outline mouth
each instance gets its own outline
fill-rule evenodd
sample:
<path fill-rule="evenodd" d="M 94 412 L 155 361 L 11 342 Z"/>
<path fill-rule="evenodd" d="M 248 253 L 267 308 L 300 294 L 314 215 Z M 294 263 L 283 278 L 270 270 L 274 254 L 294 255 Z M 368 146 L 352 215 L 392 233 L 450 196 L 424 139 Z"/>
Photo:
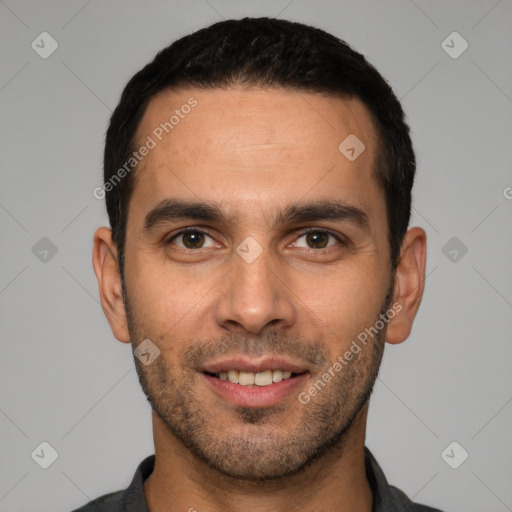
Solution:
<path fill-rule="evenodd" d="M 203 372 L 205 374 L 215 378 L 245 387 L 265 387 L 289 379 L 294 378 L 306 372 L 293 372 L 286 370 L 279 369 L 262 371 L 258 373 L 232 369 L 232 370 L 217 372 Z"/>
<path fill-rule="evenodd" d="M 206 365 L 200 370 L 209 388 L 217 397 L 233 405 L 248 407 L 267 407 L 278 403 L 304 385 L 310 373 L 308 368 L 303 364 L 283 358 L 266 358 L 262 360 L 250 360 L 238 357 Z"/>

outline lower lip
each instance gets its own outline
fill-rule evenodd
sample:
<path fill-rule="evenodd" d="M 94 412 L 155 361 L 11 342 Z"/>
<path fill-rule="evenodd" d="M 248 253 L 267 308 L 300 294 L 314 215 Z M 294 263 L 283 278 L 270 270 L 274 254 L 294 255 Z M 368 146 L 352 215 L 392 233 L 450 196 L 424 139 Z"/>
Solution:
<path fill-rule="evenodd" d="M 204 373 L 202 374 L 212 387 L 214 391 L 231 404 L 244 407 L 265 407 L 274 405 L 288 396 L 300 386 L 302 386 L 307 378 L 308 373 L 306 372 L 267 386 L 259 386 L 249 387 L 233 383 Z"/>

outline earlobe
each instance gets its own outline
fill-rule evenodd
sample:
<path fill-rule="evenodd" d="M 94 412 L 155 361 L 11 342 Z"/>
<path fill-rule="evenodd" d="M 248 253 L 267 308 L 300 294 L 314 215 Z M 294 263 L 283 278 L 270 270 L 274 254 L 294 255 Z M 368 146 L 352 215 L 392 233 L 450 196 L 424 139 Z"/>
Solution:
<path fill-rule="evenodd" d="M 106 227 L 99 227 L 95 233 L 94 238 L 92 261 L 95 274 L 98 282 L 100 298 L 103 310 L 106 316 L 115 337 L 120 341 L 126 343 L 131 342 L 127 325 L 126 313 L 122 293 L 121 277 L 117 257 L 117 250 L 112 239 L 112 231 Z"/>
<path fill-rule="evenodd" d="M 400 259 L 396 269 L 393 298 L 393 304 L 397 304 L 397 312 L 393 319 L 388 323 L 386 334 L 386 342 L 393 344 L 397 344 L 406 340 L 410 334 L 413 322 L 419 308 L 423 294 L 424 288 L 426 261 L 426 233 L 421 227 L 413 227 L 408 230 L 404 237 Z"/>

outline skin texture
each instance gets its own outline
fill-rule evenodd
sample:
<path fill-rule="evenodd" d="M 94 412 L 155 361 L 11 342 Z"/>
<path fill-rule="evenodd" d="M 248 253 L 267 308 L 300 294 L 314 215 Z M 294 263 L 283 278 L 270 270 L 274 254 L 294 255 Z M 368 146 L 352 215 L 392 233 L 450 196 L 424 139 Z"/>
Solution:
<path fill-rule="evenodd" d="M 128 216 L 125 261 L 126 304 L 123 298 L 116 248 L 107 227 L 98 228 L 94 238 L 93 264 L 98 280 L 102 306 L 116 338 L 135 347 L 147 337 L 160 349 L 160 355 L 147 367 L 134 358 L 142 387 L 152 405 L 156 466 L 144 488 L 150 512 L 196 509 L 201 512 L 258 510 L 271 512 L 335 510 L 371 511 L 372 496 L 365 474 L 363 453 L 369 396 L 379 368 L 385 341 L 398 344 L 408 337 L 421 300 L 425 275 L 426 235 L 420 227 L 408 229 L 394 280 L 390 270 L 388 235 L 384 195 L 372 173 L 378 140 L 371 117 L 361 101 L 288 90 L 233 87 L 226 89 L 165 91 L 152 99 L 137 132 L 138 148 L 155 129 L 192 96 L 198 103 L 139 164 Z M 309 372 L 303 386 L 275 405 L 267 407 L 238 407 L 218 396 L 199 370 L 202 365 L 221 356 L 242 354 L 258 360 L 267 355 L 284 355 L 300 363 Z M 368 218 L 367 229 L 350 220 L 320 220 L 273 225 L 278 213 L 292 202 L 308 203 L 323 200 L 339 201 L 362 210 Z M 229 221 L 167 220 L 145 231 L 144 218 L 160 201 L 170 198 L 217 204 Z M 401 309 L 306 405 L 298 401 L 298 393 L 309 389 L 347 350 L 360 333 L 371 326 L 395 304 Z M 337 147 L 351 133 L 365 144 L 365 150 L 355 161 L 349 161 Z M 250 235 L 263 251 L 249 264 L 235 250 Z M 192 226 L 207 233 L 177 236 L 179 230 Z M 314 234 L 303 234 L 306 228 L 316 228 Z M 317 233 L 322 229 L 332 230 L 333 235 Z"/>

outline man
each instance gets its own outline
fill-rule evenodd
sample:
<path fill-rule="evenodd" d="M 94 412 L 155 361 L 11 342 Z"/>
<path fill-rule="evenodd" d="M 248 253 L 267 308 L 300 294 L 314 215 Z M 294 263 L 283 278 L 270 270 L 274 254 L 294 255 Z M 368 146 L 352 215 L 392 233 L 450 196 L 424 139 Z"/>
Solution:
<path fill-rule="evenodd" d="M 99 227 L 94 238 L 93 262 L 103 308 L 116 339 L 132 345 L 139 380 L 152 407 L 155 453 L 140 464 L 128 489 L 101 497 L 78 510 L 84 511 L 288 511 L 434 511 L 428 507 L 412 503 L 402 492 L 390 485 L 364 442 L 369 400 L 379 369 L 385 342 L 397 344 L 408 337 L 423 294 L 427 238 L 421 227 L 408 228 L 416 160 L 402 109 L 388 84 L 368 62 L 345 43 L 319 29 L 278 19 L 246 19 L 220 22 L 174 42 L 130 80 L 113 115 L 106 137 L 103 187 L 94 193 L 105 197 L 112 230 Z"/>

